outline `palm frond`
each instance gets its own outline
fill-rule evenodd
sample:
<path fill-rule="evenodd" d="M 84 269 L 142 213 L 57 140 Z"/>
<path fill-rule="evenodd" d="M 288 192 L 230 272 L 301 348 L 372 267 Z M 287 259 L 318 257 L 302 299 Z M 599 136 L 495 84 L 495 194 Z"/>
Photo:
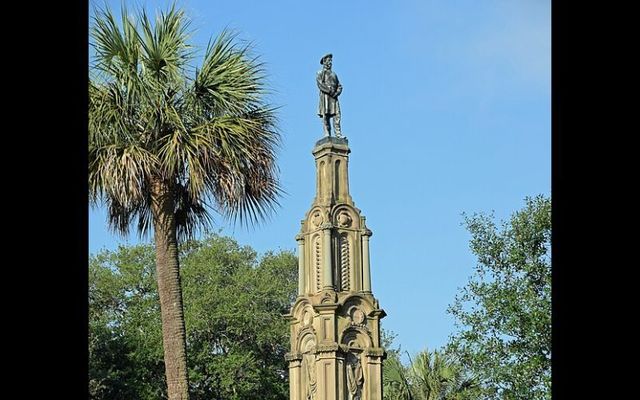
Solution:
<path fill-rule="evenodd" d="M 176 9 L 174 4 L 168 12 L 159 14 L 153 24 L 144 9 L 140 11 L 141 30 L 138 34 L 139 41 L 141 48 L 141 62 L 146 74 L 163 84 L 180 81 L 183 79 L 183 69 L 191 54 L 189 50 L 191 47 L 188 43 L 190 21 L 186 19 L 184 11 Z"/>
<path fill-rule="evenodd" d="M 385 387 L 385 398 L 389 397 L 393 400 L 413 400 L 414 398 L 406 369 L 397 358 L 387 358 L 384 365 L 383 384 Z"/>
<path fill-rule="evenodd" d="M 89 183 L 90 199 L 93 205 L 104 196 L 114 199 L 124 207 L 131 207 L 143 198 L 147 189 L 145 183 L 146 178 L 156 169 L 157 158 L 146 150 L 134 144 L 125 144 L 115 143 L 98 147 L 89 147 Z"/>
<path fill-rule="evenodd" d="M 267 92 L 263 84 L 265 76 L 263 65 L 258 59 L 250 57 L 251 45 L 240 46 L 236 44 L 237 34 L 225 30 L 207 47 L 202 67 L 197 70 L 193 86 L 193 99 L 203 111 L 213 117 L 223 115 L 237 115 L 245 113 L 260 104 L 261 97 Z"/>
<path fill-rule="evenodd" d="M 208 138 L 204 141 L 215 145 L 202 152 L 209 154 L 199 158 L 202 162 L 204 179 L 202 183 L 214 196 L 223 214 L 234 222 L 239 221 L 243 224 L 253 224 L 268 217 L 278 204 L 277 198 L 284 193 L 278 183 L 278 171 L 275 161 L 275 150 L 279 142 L 279 136 L 274 128 L 273 113 L 268 109 L 252 111 L 241 117 L 227 117 L 219 118 L 198 127 L 196 131 Z"/>
<path fill-rule="evenodd" d="M 196 231 L 209 229 L 214 224 L 205 202 L 192 196 L 192 192 L 188 190 L 188 184 L 177 183 L 175 192 L 176 200 L 176 207 L 175 214 L 177 230 L 177 236 L 180 241 L 184 241 L 194 237 Z"/>
<path fill-rule="evenodd" d="M 116 230 L 123 231 L 137 218 L 139 232 L 146 232 L 152 223 L 147 182 L 152 176 L 174 185 L 175 213 L 178 236 L 188 238 L 199 228 L 208 228 L 212 222 L 210 211 L 214 209 L 228 219 L 246 224 L 258 222 L 267 218 L 278 204 L 278 197 L 283 193 L 278 181 L 278 171 L 275 161 L 280 139 L 276 125 L 275 109 L 262 103 L 262 97 L 265 93 L 263 64 L 250 56 L 250 45 L 241 46 L 236 43 L 236 35 L 224 30 L 206 49 L 203 63 L 191 80 L 188 76 L 188 63 L 192 58 L 192 48 L 187 44 L 189 23 L 184 12 L 173 6 L 153 19 L 142 9 L 135 18 L 129 17 L 123 5 L 121 22 L 108 10 L 98 10 L 93 20 L 91 35 L 95 56 L 89 87 L 89 167 L 90 193 L 92 205 L 104 201 L 110 211 L 110 223 Z"/>

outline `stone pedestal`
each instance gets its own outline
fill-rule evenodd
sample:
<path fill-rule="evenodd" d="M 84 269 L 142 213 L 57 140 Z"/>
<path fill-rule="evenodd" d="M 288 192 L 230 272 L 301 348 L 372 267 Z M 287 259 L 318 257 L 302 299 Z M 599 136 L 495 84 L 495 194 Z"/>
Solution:
<path fill-rule="evenodd" d="M 380 320 L 386 315 L 371 292 L 369 253 L 369 239 L 372 233 L 366 226 L 364 217 L 354 203 L 349 192 L 348 167 L 349 150 L 347 139 L 328 137 L 317 142 L 313 152 L 316 163 L 316 196 L 310 209 L 302 221 L 300 234 L 296 236 L 299 255 L 299 281 L 298 296 L 288 316 L 291 329 L 291 351 L 287 356 L 290 374 L 290 400 L 382 400 L 382 361 L 386 355 L 380 344 Z"/>

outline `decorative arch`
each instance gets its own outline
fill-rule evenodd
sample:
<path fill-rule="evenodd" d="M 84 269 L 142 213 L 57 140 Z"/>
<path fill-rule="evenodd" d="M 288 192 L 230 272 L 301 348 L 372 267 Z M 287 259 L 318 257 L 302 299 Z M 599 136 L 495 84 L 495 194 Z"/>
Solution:
<path fill-rule="evenodd" d="M 338 228 L 358 230 L 361 229 L 359 210 L 352 206 L 343 202 L 342 204 L 337 205 L 331 210 L 330 215 L 331 220 Z M 350 221 L 345 218 L 345 216 L 349 218 Z"/>
<path fill-rule="evenodd" d="M 342 300 L 341 304 L 344 310 L 349 310 L 352 306 L 356 306 L 362 308 L 366 315 L 368 315 L 377 308 L 375 306 L 369 298 L 358 293 L 353 293 Z"/>
<path fill-rule="evenodd" d="M 350 326 L 341 333 L 340 338 L 340 343 L 351 348 L 358 348 L 363 349 L 368 348 L 372 346 L 373 341 L 369 332 L 365 327 L 357 326 Z"/>
<path fill-rule="evenodd" d="M 308 213 L 306 222 L 308 231 L 313 231 L 317 229 L 325 222 L 326 216 L 324 212 L 321 207 L 317 206 L 311 209 Z"/>
<path fill-rule="evenodd" d="M 298 321 L 300 321 L 304 311 L 307 308 L 311 309 L 312 312 L 313 310 L 312 305 L 309 299 L 304 297 L 300 297 L 294 304 L 291 310 L 291 315 Z"/>
<path fill-rule="evenodd" d="M 296 344 L 296 348 L 297 352 L 304 354 L 313 353 L 315 352 L 315 348 L 317 341 L 315 332 L 312 327 L 305 327 L 298 332 Z"/>

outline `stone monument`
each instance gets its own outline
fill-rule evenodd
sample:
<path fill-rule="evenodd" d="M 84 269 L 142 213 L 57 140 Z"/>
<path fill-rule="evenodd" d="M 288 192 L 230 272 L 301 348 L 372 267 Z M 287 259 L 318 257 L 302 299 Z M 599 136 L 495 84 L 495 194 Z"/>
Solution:
<path fill-rule="evenodd" d="M 349 191 L 348 168 L 348 156 L 350 152 L 346 138 L 326 136 L 317 142 L 312 152 L 316 166 L 316 195 L 310 209 L 301 222 L 301 231 L 296 237 L 298 245 L 298 295 L 287 317 L 290 321 L 291 351 L 287 355 L 289 366 L 290 400 L 382 400 L 382 364 L 385 354 L 380 342 L 380 320 L 386 315 L 371 292 L 369 242 L 372 232 L 366 227 L 365 218 L 355 206 Z"/>

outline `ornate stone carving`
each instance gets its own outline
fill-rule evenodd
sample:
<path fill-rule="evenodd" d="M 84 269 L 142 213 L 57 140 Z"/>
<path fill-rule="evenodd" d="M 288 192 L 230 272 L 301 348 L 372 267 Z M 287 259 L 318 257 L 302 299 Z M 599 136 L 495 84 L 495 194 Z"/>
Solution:
<path fill-rule="evenodd" d="M 362 365 L 360 358 L 356 354 L 348 353 L 346 359 L 346 371 L 348 395 L 348 400 L 361 400 L 362 396 L 362 390 L 364 382 L 364 377 Z"/>
<path fill-rule="evenodd" d="M 303 378 L 303 386 L 304 400 L 315 400 L 317 397 L 317 383 L 316 378 L 317 374 L 316 369 L 315 340 L 311 337 L 306 337 L 301 349 L 302 353 L 302 360 L 301 367 Z"/>
<path fill-rule="evenodd" d="M 385 356 L 385 352 L 383 348 L 377 347 L 374 347 L 366 349 L 364 354 L 368 356 L 377 357 L 383 357 Z"/>
<path fill-rule="evenodd" d="M 317 345 L 316 346 L 316 353 L 320 353 L 335 352 L 339 350 L 339 345 L 336 343 L 321 343 Z"/>
<path fill-rule="evenodd" d="M 350 248 L 348 236 L 344 234 L 340 236 L 340 251 L 341 289 L 343 291 L 348 291 L 350 288 Z"/>
<path fill-rule="evenodd" d="M 312 227 L 315 228 L 316 228 L 322 224 L 323 220 L 324 220 L 320 211 L 318 210 L 316 210 L 313 214 L 311 218 Z"/>
<path fill-rule="evenodd" d="M 380 346 L 380 320 L 384 315 L 371 291 L 369 260 L 369 230 L 361 213 L 355 206 L 349 193 L 348 166 L 350 151 L 347 140 L 330 137 L 318 140 L 312 152 L 316 162 L 316 195 L 302 222 L 297 240 L 298 249 L 299 293 L 288 317 L 291 331 L 291 353 L 287 355 L 289 370 L 290 400 L 382 400 L 382 361 L 385 352 Z"/>
<path fill-rule="evenodd" d="M 351 314 L 351 322 L 357 325 L 362 325 L 366 322 L 366 317 L 364 312 L 358 308 L 354 308 Z"/>
<path fill-rule="evenodd" d="M 370 330 L 366 326 L 362 325 L 352 325 L 343 332 L 342 336 L 341 343 L 346 345 L 350 348 L 358 348 L 363 349 L 371 346 L 372 340 Z"/>
<path fill-rule="evenodd" d="M 322 287 L 321 261 L 321 237 L 317 234 L 313 239 L 313 244 L 314 264 L 313 262 L 315 273 L 315 291 L 320 291 Z"/>
<path fill-rule="evenodd" d="M 350 227 L 353 221 L 351 217 L 347 211 L 343 211 L 338 214 L 337 218 L 337 224 L 338 226 L 343 228 L 348 227 Z"/>
<path fill-rule="evenodd" d="M 313 320 L 313 315 L 311 311 L 307 309 L 303 312 L 303 314 L 301 320 L 302 326 L 307 327 L 305 326 L 309 326 Z"/>
<path fill-rule="evenodd" d="M 329 291 L 325 291 L 322 296 L 320 302 L 322 304 L 331 303 L 335 303 L 336 301 L 336 296 L 335 292 Z"/>
<path fill-rule="evenodd" d="M 304 354 L 302 363 L 303 367 L 303 372 L 305 375 L 307 383 L 304 387 L 306 392 L 305 396 L 305 400 L 314 400 L 318 397 L 316 395 L 317 391 L 316 370 L 316 354 Z"/>
<path fill-rule="evenodd" d="M 302 353 L 294 352 L 296 353 L 286 353 L 285 356 L 285 360 L 288 361 L 301 361 L 303 357 Z"/>
<path fill-rule="evenodd" d="M 306 335 L 309 335 L 309 338 L 313 338 L 317 335 L 314 329 L 311 325 L 305 327 L 301 327 L 298 331 L 296 337 L 297 340 L 300 341 L 300 338 Z M 303 351 L 302 348 L 308 348 L 307 344 L 308 340 L 301 342 L 300 348 L 301 347 L 300 351 Z"/>

